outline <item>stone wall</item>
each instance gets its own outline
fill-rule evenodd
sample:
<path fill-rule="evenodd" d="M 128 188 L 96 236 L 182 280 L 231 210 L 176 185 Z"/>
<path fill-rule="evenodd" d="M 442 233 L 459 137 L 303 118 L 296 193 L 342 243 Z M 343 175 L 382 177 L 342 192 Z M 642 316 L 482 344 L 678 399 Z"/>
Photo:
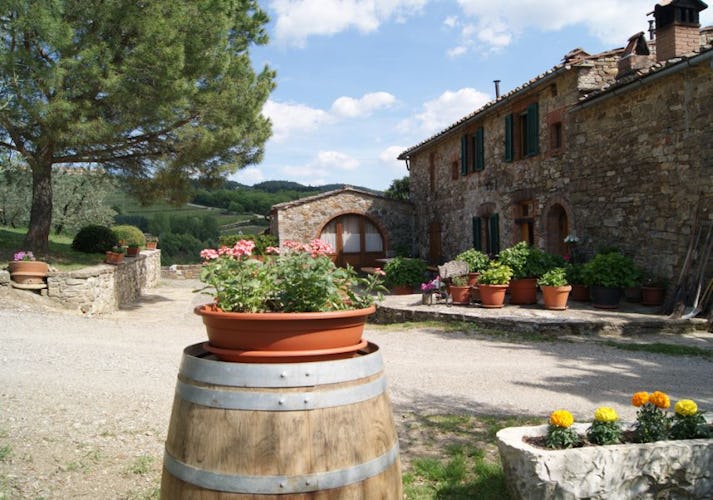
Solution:
<path fill-rule="evenodd" d="M 48 297 L 59 302 L 65 307 L 88 314 L 105 313 L 114 311 L 137 300 L 144 289 L 156 287 L 160 279 L 160 250 L 143 251 L 136 258 L 125 258 L 123 263 L 116 265 L 102 264 L 74 271 L 64 272 L 51 272 L 47 279 Z"/>

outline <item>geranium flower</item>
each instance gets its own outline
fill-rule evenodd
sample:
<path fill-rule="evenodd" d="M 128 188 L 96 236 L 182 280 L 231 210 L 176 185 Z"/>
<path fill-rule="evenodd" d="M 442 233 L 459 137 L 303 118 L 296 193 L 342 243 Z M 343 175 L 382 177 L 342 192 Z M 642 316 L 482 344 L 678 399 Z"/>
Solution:
<path fill-rule="evenodd" d="M 618 420 L 618 416 L 616 412 L 613 408 L 609 407 L 600 407 L 595 410 L 594 415 L 594 420 L 601 422 L 614 422 Z"/>
<path fill-rule="evenodd" d="M 670 407 L 670 400 L 668 395 L 660 391 L 656 391 L 651 394 L 648 401 L 657 407 L 662 409 L 666 409 Z"/>
<path fill-rule="evenodd" d="M 648 402 L 650 397 L 648 392 L 645 392 L 641 391 L 643 392 L 638 392 L 633 395 L 632 398 L 632 405 L 637 407 L 641 407 L 642 406 Z"/>
<path fill-rule="evenodd" d="M 574 417 L 569 411 L 560 409 L 561 410 L 556 410 L 551 413 L 549 421 L 551 425 L 562 428 L 569 428 L 574 422 Z"/>
<path fill-rule="evenodd" d="M 696 403 L 693 400 L 686 399 L 682 400 L 679 400 L 675 405 L 674 409 L 676 414 L 683 416 L 690 416 L 694 415 L 698 412 L 698 408 Z"/>

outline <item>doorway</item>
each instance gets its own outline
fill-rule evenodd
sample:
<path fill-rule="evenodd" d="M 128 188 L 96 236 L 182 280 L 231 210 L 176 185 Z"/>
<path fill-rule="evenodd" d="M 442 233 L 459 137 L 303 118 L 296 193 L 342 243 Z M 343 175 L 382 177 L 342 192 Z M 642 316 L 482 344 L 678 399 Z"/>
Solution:
<path fill-rule="evenodd" d="M 376 259 L 383 259 L 385 255 L 385 240 L 380 228 L 366 216 L 354 214 L 346 214 L 333 219 L 325 225 L 319 237 L 336 249 L 336 262 L 338 266 L 344 267 L 348 264 L 357 269 L 364 267 L 377 267 Z"/>

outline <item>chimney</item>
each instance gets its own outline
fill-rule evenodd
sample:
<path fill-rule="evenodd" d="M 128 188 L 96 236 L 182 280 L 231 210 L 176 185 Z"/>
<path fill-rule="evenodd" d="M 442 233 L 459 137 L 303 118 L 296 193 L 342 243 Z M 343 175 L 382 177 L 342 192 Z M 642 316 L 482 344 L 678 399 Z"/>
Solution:
<path fill-rule="evenodd" d="M 659 62 L 680 56 L 687 53 L 700 51 L 700 33 L 699 12 L 707 8 L 706 4 L 699 0 L 663 0 L 655 6 L 654 13 L 656 28 L 656 55 Z"/>
<path fill-rule="evenodd" d="M 495 89 L 495 93 L 496 101 L 499 97 L 500 99 L 500 80 L 494 80 Z"/>
<path fill-rule="evenodd" d="M 653 58 L 650 54 L 649 47 L 643 32 L 640 32 L 629 38 L 628 43 L 621 57 L 618 61 L 618 72 L 616 76 L 617 79 L 621 78 L 642 69 L 647 68 L 654 63 Z"/>

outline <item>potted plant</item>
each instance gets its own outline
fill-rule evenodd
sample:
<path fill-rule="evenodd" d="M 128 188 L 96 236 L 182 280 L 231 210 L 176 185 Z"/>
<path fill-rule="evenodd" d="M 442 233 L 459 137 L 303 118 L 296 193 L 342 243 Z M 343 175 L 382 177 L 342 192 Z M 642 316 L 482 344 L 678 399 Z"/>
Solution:
<path fill-rule="evenodd" d="M 584 263 L 576 263 L 570 262 L 565 266 L 567 281 L 572 287 L 570 298 L 573 300 L 586 302 L 590 300 L 590 293 L 588 285 L 585 284 L 584 269 Z"/>
<path fill-rule="evenodd" d="M 134 257 L 138 255 L 140 251 L 140 247 L 146 244 L 146 238 L 143 232 L 138 227 L 130 225 L 119 225 L 111 227 L 111 230 L 114 234 L 119 242 L 120 246 L 125 247 L 125 256 Z"/>
<path fill-rule="evenodd" d="M 498 257 L 498 261 L 512 269 L 513 275 L 510 285 L 510 303 L 520 305 L 535 304 L 537 300 L 537 278 L 547 271 L 548 267 L 551 267 L 552 257 L 536 247 L 522 241 L 501 251 Z"/>
<path fill-rule="evenodd" d="M 632 270 L 631 281 L 630 285 L 624 288 L 624 295 L 625 299 L 629 302 L 636 303 L 641 301 L 641 287 L 644 277 L 644 270 L 638 266 L 634 266 L 636 267 Z"/>
<path fill-rule="evenodd" d="M 138 244 L 132 243 L 127 245 L 127 250 L 126 255 L 129 257 L 135 257 L 139 255 L 140 251 L 140 245 Z"/>
<path fill-rule="evenodd" d="M 565 268 L 561 267 L 557 267 L 548 271 L 539 278 L 537 282 L 542 292 L 544 307 L 553 310 L 565 310 L 567 307 L 567 301 L 572 288 L 568 283 Z"/>
<path fill-rule="evenodd" d="M 42 285 L 49 272 L 49 265 L 45 262 L 37 261 L 32 251 L 20 251 L 13 254 L 13 259 L 8 266 L 12 281 L 18 284 L 31 285 Z"/>
<path fill-rule="evenodd" d="M 414 288 L 418 286 L 422 282 L 427 269 L 426 265 L 421 259 L 410 258 L 397 256 L 389 260 L 384 266 L 385 278 L 385 284 L 396 294 L 408 294 L 412 293 Z"/>
<path fill-rule="evenodd" d="M 440 295 L 445 288 L 445 285 L 441 279 L 440 276 L 436 276 L 435 278 L 420 285 L 420 289 L 422 294 L 422 305 L 432 305 L 434 295 Z"/>
<path fill-rule="evenodd" d="M 663 304 L 668 284 L 668 280 L 660 276 L 650 274 L 646 275 L 641 285 L 641 304 L 647 306 L 659 306 Z"/>
<path fill-rule="evenodd" d="M 591 299 L 594 307 L 608 309 L 617 308 L 622 297 L 624 288 L 632 285 L 636 272 L 636 266 L 631 258 L 616 251 L 609 251 L 596 254 L 593 259 L 586 263 L 584 267 L 585 282 L 590 286 Z"/>
<path fill-rule="evenodd" d="M 158 237 L 150 235 L 145 235 L 146 241 L 145 248 L 148 250 L 155 250 L 157 247 L 158 241 L 159 241 Z"/>
<path fill-rule="evenodd" d="M 490 263 L 490 259 L 488 255 L 478 250 L 471 248 L 457 255 L 454 260 L 465 262 L 468 264 L 469 278 L 468 284 L 472 286 L 477 285 L 477 278 L 479 274 L 486 269 L 487 269 Z"/>
<path fill-rule="evenodd" d="M 506 290 L 513 274 L 512 269 L 508 266 L 498 262 L 493 262 L 485 271 L 481 272 L 478 278 L 478 285 L 480 289 L 480 294 L 482 306 L 488 308 L 502 308 L 504 304 Z"/>
<path fill-rule="evenodd" d="M 105 263 L 115 265 L 117 265 L 123 262 L 126 250 L 126 247 L 116 245 L 110 250 L 106 252 Z"/>
<path fill-rule="evenodd" d="M 207 285 L 200 290 L 214 294 L 214 302 L 197 307 L 194 312 L 202 317 L 207 330 L 209 342 L 206 348 L 224 361 L 253 362 L 295 362 L 330 359 L 350 356 L 367 344 L 362 338 L 363 327 L 367 317 L 375 311 L 374 303 L 383 289 L 381 282 L 383 272 L 379 271 L 361 278 L 352 267 L 338 268 L 328 256 L 332 248 L 319 239 L 306 244 L 286 240 L 281 248 L 270 247 L 264 262 L 250 257 L 255 245 L 252 241 L 240 240 L 232 248 L 206 249 L 201 252 L 204 264 L 199 278 Z"/>
<path fill-rule="evenodd" d="M 471 297 L 470 290 L 472 289 L 468 283 L 468 277 L 464 276 L 456 276 L 451 279 L 451 284 L 449 287 L 449 291 L 453 304 L 466 305 L 470 303 Z"/>

